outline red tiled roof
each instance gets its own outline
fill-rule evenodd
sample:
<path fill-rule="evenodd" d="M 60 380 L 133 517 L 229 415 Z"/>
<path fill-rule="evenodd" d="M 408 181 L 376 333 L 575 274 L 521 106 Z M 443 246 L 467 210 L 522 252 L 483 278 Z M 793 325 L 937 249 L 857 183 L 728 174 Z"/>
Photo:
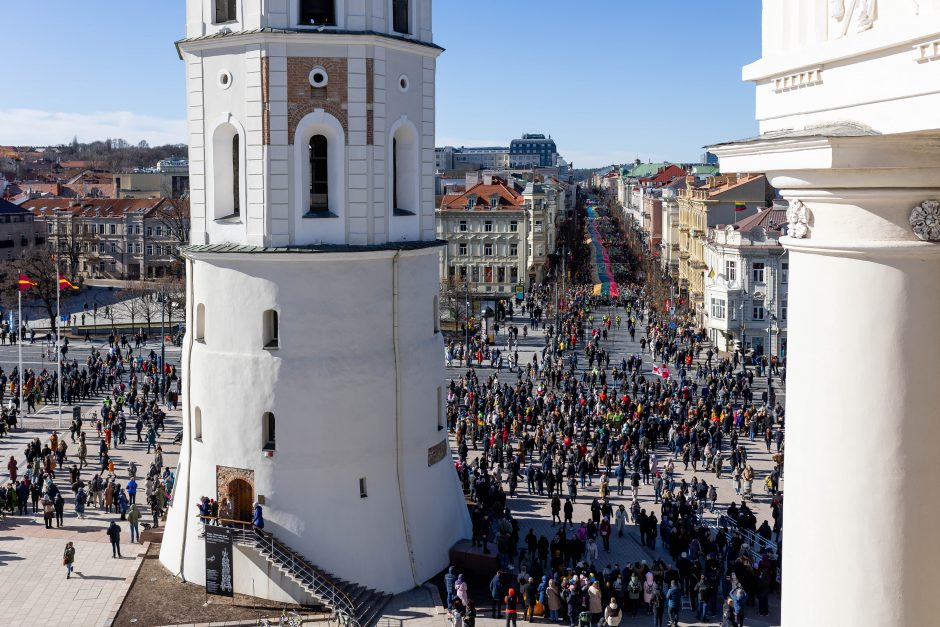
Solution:
<path fill-rule="evenodd" d="M 118 218 L 128 213 L 144 213 L 157 208 L 167 201 L 163 199 L 65 199 L 57 198 L 51 199 L 37 198 L 23 202 L 22 206 L 38 217 L 50 216 L 56 212 L 70 212 L 76 217 L 89 217 Z"/>
<path fill-rule="evenodd" d="M 445 195 L 440 206 L 441 211 L 461 211 L 474 210 L 479 211 L 517 209 L 522 207 L 524 203 L 523 197 L 498 177 L 494 177 L 492 184 L 479 183 L 462 192 Z M 494 194 L 500 198 L 496 207 L 491 207 L 490 199 Z M 473 207 L 469 210 L 468 203 L 473 198 Z"/>
<path fill-rule="evenodd" d="M 787 223 L 786 210 L 773 208 L 774 209 L 763 209 L 752 215 L 742 219 L 734 224 L 735 230 L 747 231 L 759 226 L 766 229 L 779 231 L 781 226 Z"/>
<path fill-rule="evenodd" d="M 675 164 L 671 164 L 661 169 L 656 175 L 650 177 L 646 177 L 638 179 L 640 183 L 651 183 L 654 185 L 665 185 L 680 177 L 684 177 L 688 174 L 685 169 Z"/>

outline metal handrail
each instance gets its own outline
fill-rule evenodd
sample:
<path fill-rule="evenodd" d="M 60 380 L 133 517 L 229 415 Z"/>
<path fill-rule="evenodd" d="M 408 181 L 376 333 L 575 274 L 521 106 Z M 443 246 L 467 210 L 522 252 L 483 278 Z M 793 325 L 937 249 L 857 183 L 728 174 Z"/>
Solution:
<path fill-rule="evenodd" d="M 336 584 L 298 553 L 268 532 L 255 528 L 251 522 L 199 515 L 200 523 L 204 527 L 207 522 L 236 527 L 232 535 L 236 543 L 259 549 L 266 548 L 270 551 L 271 559 L 297 573 L 297 577 L 310 586 L 312 595 L 329 604 L 341 624 L 351 627 L 360 627 L 355 614 L 355 606 L 349 596 Z"/>
<path fill-rule="evenodd" d="M 712 520 L 711 526 L 717 529 L 724 527 L 734 533 L 738 534 L 746 540 L 751 548 L 752 558 L 755 564 L 761 560 L 765 551 L 770 550 L 779 556 L 778 544 L 759 535 L 751 531 L 741 528 L 733 519 L 726 515 L 721 514 Z"/>

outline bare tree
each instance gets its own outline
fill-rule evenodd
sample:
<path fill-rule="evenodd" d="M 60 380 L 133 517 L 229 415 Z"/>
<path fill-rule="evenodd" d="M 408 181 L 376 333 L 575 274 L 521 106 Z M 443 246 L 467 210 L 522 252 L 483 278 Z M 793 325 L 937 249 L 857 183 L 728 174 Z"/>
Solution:
<path fill-rule="evenodd" d="M 83 248 L 95 245 L 93 239 L 81 231 L 81 224 L 73 218 L 66 224 L 60 220 L 56 222 L 55 244 L 57 257 L 61 271 L 68 277 L 70 281 L 77 284 L 79 280 L 78 272 L 79 264 L 83 254 Z"/>
<path fill-rule="evenodd" d="M 56 304 L 58 284 L 58 271 L 55 259 L 46 250 L 34 250 L 29 254 L 7 263 L 9 268 L 5 273 L 6 277 L 5 285 L 10 285 L 3 292 L 15 295 L 18 275 L 23 274 L 33 282 L 33 286 L 29 290 L 29 298 L 39 300 L 46 312 L 52 328 L 56 326 Z M 62 293 L 60 300 L 64 300 L 68 297 L 66 293 Z"/>
<path fill-rule="evenodd" d="M 142 317 L 143 311 L 143 306 L 142 299 L 131 291 L 129 294 L 130 298 L 112 305 L 112 310 L 116 310 L 117 314 L 130 319 L 132 330 L 136 327 L 137 320 Z"/>
<path fill-rule="evenodd" d="M 183 264 L 179 249 L 189 241 L 190 221 L 190 207 L 188 198 L 172 198 L 167 200 L 155 210 L 155 217 L 171 236 L 174 240 L 173 253 L 174 260 L 169 270 L 170 274 L 176 277 L 183 276 Z"/>
<path fill-rule="evenodd" d="M 174 275 L 163 278 L 160 288 L 165 296 L 164 302 L 166 307 L 166 321 L 171 322 L 175 319 L 179 321 L 184 321 L 185 317 L 186 294 L 185 289 L 185 277 Z"/>
<path fill-rule="evenodd" d="M 137 281 L 131 288 L 131 292 L 138 298 L 140 315 L 143 321 L 146 325 L 149 331 L 155 322 L 159 322 L 162 305 L 159 301 L 158 297 L 157 290 L 152 281 Z"/>
<path fill-rule="evenodd" d="M 467 320 L 467 309 L 466 304 L 467 300 L 466 281 L 459 278 L 444 279 L 441 283 L 439 299 L 439 313 L 442 321 L 446 321 L 448 326 L 452 324 L 454 331 L 462 331 Z"/>

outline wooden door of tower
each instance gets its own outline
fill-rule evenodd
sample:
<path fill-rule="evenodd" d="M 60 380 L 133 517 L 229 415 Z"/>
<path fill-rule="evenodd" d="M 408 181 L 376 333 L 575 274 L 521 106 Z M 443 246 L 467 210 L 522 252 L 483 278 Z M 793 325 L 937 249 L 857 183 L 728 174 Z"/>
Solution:
<path fill-rule="evenodd" d="M 234 519 L 240 521 L 251 522 L 253 511 L 253 490 L 251 485 L 246 481 L 242 479 L 234 479 L 228 485 L 228 494 L 233 510 L 233 515 Z"/>

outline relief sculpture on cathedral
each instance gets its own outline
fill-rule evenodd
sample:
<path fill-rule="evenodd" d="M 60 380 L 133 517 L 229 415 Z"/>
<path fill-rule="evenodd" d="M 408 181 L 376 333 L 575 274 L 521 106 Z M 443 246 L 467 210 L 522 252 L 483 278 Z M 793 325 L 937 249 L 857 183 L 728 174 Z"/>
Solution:
<path fill-rule="evenodd" d="M 850 26 L 854 22 L 856 26 L 856 31 L 860 33 L 871 29 L 876 18 L 877 6 L 877 0 L 829 0 L 829 17 L 835 22 L 833 31 L 835 40 L 846 35 Z"/>

